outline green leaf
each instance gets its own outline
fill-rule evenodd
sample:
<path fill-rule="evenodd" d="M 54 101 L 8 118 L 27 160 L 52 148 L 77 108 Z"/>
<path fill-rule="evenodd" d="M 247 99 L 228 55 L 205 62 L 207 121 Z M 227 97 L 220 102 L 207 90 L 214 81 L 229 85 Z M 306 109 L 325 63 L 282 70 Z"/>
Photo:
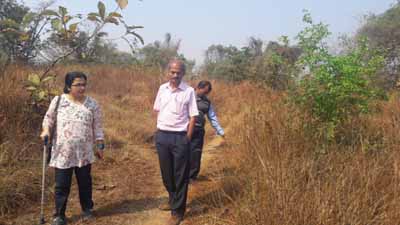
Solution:
<path fill-rule="evenodd" d="M 126 7 L 128 4 L 128 0 L 116 0 L 116 1 L 121 9 L 127 8 Z"/>
<path fill-rule="evenodd" d="M 41 82 L 40 78 L 38 74 L 31 74 L 28 76 L 28 80 L 32 85 L 36 86 L 39 86 Z"/>
<path fill-rule="evenodd" d="M 116 12 L 112 12 L 111 14 L 110 12 L 108 16 L 111 17 L 116 17 L 121 18 L 122 16 L 122 15 Z"/>
<path fill-rule="evenodd" d="M 116 25 L 120 25 L 119 24 L 118 20 L 114 17 L 108 17 L 103 21 L 106 23 L 112 23 Z"/>
<path fill-rule="evenodd" d="M 53 80 L 56 78 L 53 76 L 49 76 L 45 77 L 42 81 L 42 83 L 48 82 Z"/>
<path fill-rule="evenodd" d="M 69 30 L 74 33 L 77 31 L 77 27 L 79 23 L 74 23 L 69 25 Z"/>
<path fill-rule="evenodd" d="M 25 33 L 23 33 L 19 36 L 19 40 L 22 41 L 26 41 L 30 39 L 30 38 L 29 34 Z"/>
<path fill-rule="evenodd" d="M 103 2 L 99 1 L 98 4 L 98 9 L 100 17 L 104 20 L 105 14 L 105 6 Z"/>
<path fill-rule="evenodd" d="M 97 13 L 93 12 L 91 13 L 89 13 L 88 16 L 91 16 L 97 17 L 101 16 Z"/>
<path fill-rule="evenodd" d="M 24 15 L 26 16 L 24 16 L 22 21 L 22 25 L 25 26 L 29 25 L 37 15 L 38 14 L 31 12 L 28 13 Z"/>
<path fill-rule="evenodd" d="M 93 15 L 88 15 L 87 19 L 91 21 L 97 22 L 101 22 L 98 18 L 97 16 Z"/>
<path fill-rule="evenodd" d="M 5 20 L 0 20 L 0 25 L 6 27 L 19 28 L 19 24 L 13 20 L 11 19 L 3 19 Z"/>
<path fill-rule="evenodd" d="M 58 19 L 53 19 L 52 18 L 51 23 L 53 29 L 58 31 L 62 29 L 61 21 Z"/>
<path fill-rule="evenodd" d="M 37 96 L 39 101 L 45 100 L 44 99 L 46 96 L 46 92 L 44 91 L 40 91 Z"/>
<path fill-rule="evenodd" d="M 55 96 L 59 95 L 60 94 L 58 90 L 56 89 L 51 89 L 49 92 L 50 95 Z"/>
<path fill-rule="evenodd" d="M 55 16 L 59 17 L 59 15 L 56 11 L 52 10 L 44 10 L 41 14 L 41 15 L 46 16 Z"/>
<path fill-rule="evenodd" d="M 61 6 L 59 6 L 59 11 L 60 17 L 65 17 L 63 16 L 67 15 L 68 12 L 66 8 Z"/>

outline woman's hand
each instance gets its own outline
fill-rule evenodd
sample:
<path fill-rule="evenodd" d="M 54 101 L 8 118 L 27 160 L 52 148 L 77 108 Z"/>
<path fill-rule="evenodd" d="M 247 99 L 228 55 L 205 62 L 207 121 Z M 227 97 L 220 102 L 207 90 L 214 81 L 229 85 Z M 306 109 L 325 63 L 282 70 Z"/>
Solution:
<path fill-rule="evenodd" d="M 103 159 L 104 156 L 104 152 L 103 151 L 105 147 L 104 140 L 97 140 L 96 143 L 96 149 L 95 153 L 96 155 L 99 159 Z"/>
<path fill-rule="evenodd" d="M 95 153 L 98 159 L 103 159 L 104 156 L 104 152 L 102 150 L 98 150 L 98 148 Z"/>
<path fill-rule="evenodd" d="M 46 136 L 49 137 L 50 135 L 49 130 L 47 129 L 43 129 L 40 135 L 40 138 L 44 141 Z"/>

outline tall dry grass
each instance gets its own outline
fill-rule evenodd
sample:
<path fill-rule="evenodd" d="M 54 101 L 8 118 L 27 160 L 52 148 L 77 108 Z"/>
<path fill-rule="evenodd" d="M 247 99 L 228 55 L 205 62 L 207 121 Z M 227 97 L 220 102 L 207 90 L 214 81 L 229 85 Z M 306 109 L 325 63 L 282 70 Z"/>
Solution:
<path fill-rule="evenodd" d="M 227 150 L 227 159 L 233 159 L 229 164 L 233 171 L 226 172 L 221 186 L 222 191 L 211 196 L 206 203 L 219 207 L 229 207 L 230 211 L 231 223 L 223 222 L 227 218 L 204 220 L 199 223 L 220 224 L 281 224 L 398 224 L 400 220 L 400 175 L 399 132 L 400 104 L 397 96 L 393 94 L 390 101 L 380 103 L 378 111 L 371 115 L 356 119 L 349 127 L 358 132 L 347 132 L 359 140 L 348 143 L 326 146 L 317 139 L 310 139 L 304 128 L 304 117 L 298 111 L 287 104 L 285 95 L 267 90 L 249 90 L 245 87 L 235 86 L 235 90 L 244 93 L 235 100 L 241 103 L 247 102 L 246 107 L 241 109 L 242 121 L 234 120 L 233 131 L 227 134 L 230 140 L 236 148 Z M 216 205 L 214 200 L 223 198 L 228 203 Z M 317 148 L 326 148 L 322 152 Z"/>
<path fill-rule="evenodd" d="M 39 167 L 37 158 L 39 157 L 41 149 L 37 137 L 38 133 L 37 131 L 40 126 L 40 118 L 38 109 L 29 108 L 29 98 L 28 94 L 21 90 L 24 79 L 28 70 L 20 67 L 13 67 L 6 71 L 6 75 L 0 78 L 0 169 L 0 215 L 3 215 L 18 207 L 23 205 L 28 201 L 36 201 L 39 199 L 36 193 L 40 193 L 40 188 L 37 184 L 39 180 L 34 179 L 39 175 L 38 170 L 31 170 L 32 167 Z M 23 179 L 23 184 L 19 183 Z"/>
<path fill-rule="evenodd" d="M 400 221 L 399 176 L 400 104 L 396 95 L 392 93 L 390 101 L 380 103 L 379 110 L 373 114 L 355 120 L 349 123 L 351 138 L 357 140 L 327 147 L 322 151 L 318 151 L 319 146 L 324 146 L 316 139 L 310 139 L 304 128 L 304 121 L 300 112 L 286 104 L 286 97 L 284 93 L 277 93 L 251 83 L 229 84 L 213 81 L 213 91 L 210 97 L 216 107 L 219 118 L 227 132 L 226 157 L 229 167 L 223 169 L 221 190 L 214 192 L 204 199 L 204 203 L 217 207 L 226 207 L 230 209 L 226 218 L 220 214 L 198 220 L 198 224 L 382 224 L 396 224 Z M 29 95 L 23 91 L 22 81 L 34 69 L 16 67 L 7 71 L 5 76 L 0 80 L 0 192 L 0 214 L 4 216 L 18 211 L 20 206 L 38 202 L 40 193 L 41 145 L 38 137 L 44 111 L 29 107 Z M 59 77 L 56 85 L 61 92 L 64 75 L 68 71 L 79 70 L 89 74 L 88 94 L 98 100 L 103 110 L 107 146 L 111 151 L 123 149 L 125 145 L 145 144 L 151 137 L 154 131 L 155 121 L 151 114 L 152 104 L 159 86 L 163 81 L 155 70 L 134 67 L 80 66 L 55 67 L 54 73 Z"/>

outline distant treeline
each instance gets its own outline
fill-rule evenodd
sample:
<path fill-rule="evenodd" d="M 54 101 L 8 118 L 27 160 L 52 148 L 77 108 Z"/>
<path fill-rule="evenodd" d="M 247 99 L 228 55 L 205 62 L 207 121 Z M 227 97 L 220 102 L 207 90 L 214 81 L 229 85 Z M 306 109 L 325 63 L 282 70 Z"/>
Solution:
<path fill-rule="evenodd" d="M 131 49 L 124 51 L 119 50 L 116 44 L 109 39 L 107 32 L 98 32 L 95 37 L 90 38 L 90 31 L 76 29 L 77 25 L 67 21 L 73 38 L 63 41 L 56 32 L 42 32 L 49 28 L 57 29 L 58 24 L 53 21 L 46 21 L 45 14 L 52 5 L 44 5 L 44 1 L 37 5 L 43 5 L 41 11 L 34 11 L 27 7 L 17 0 L 0 0 L 0 62 L 3 66 L 18 62 L 23 63 L 45 63 L 55 58 L 67 49 L 74 48 L 75 52 L 64 59 L 64 63 L 100 64 L 139 64 L 147 66 L 152 66 L 164 69 L 170 58 L 177 57 L 186 61 L 190 73 L 194 67 L 196 61 L 188 60 L 184 55 L 179 53 L 180 41 L 172 39 L 168 32 L 163 39 L 146 45 L 130 44 Z M 298 65 L 298 59 L 305 52 L 298 44 L 298 36 L 294 38 L 294 43 L 289 43 L 289 37 L 282 36 L 278 41 L 266 41 L 250 36 L 247 46 L 241 48 L 216 44 L 209 46 L 205 53 L 204 64 L 198 67 L 197 74 L 206 74 L 208 77 L 233 81 L 239 81 L 247 79 L 259 81 L 275 89 L 287 89 L 292 81 L 307 72 L 307 68 L 303 68 Z M 356 46 L 360 37 L 367 37 L 370 48 L 379 50 L 385 59 L 385 65 L 379 72 L 381 76 L 378 82 L 386 88 L 391 88 L 399 77 L 400 15 L 400 3 L 395 3 L 385 12 L 379 15 L 371 14 L 366 16 L 363 23 L 352 37 L 344 37 L 339 44 L 337 54 L 346 54 Z M 109 23 L 116 23 L 112 19 Z M 11 30 L 15 32 L 6 32 Z"/>

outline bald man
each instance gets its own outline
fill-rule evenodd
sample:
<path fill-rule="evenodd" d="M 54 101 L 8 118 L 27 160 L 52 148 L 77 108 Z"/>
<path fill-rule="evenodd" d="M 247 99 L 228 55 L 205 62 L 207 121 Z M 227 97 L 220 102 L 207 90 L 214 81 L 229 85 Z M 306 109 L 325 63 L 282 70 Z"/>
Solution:
<path fill-rule="evenodd" d="M 156 146 L 158 154 L 162 178 L 165 187 L 169 195 L 169 199 L 168 203 L 160 205 L 160 209 L 167 210 L 171 210 L 171 216 L 167 224 L 175 225 L 179 224 L 183 219 L 185 213 L 189 180 L 190 162 L 190 149 L 189 145 L 191 140 L 195 123 L 195 116 L 199 115 L 196 103 L 196 97 L 194 89 L 184 82 L 182 79 L 185 74 L 185 65 L 182 61 L 174 59 L 169 62 L 167 72 L 168 82 L 161 85 L 158 91 L 154 106 L 154 111 L 157 112 L 157 132 L 155 138 Z"/>

